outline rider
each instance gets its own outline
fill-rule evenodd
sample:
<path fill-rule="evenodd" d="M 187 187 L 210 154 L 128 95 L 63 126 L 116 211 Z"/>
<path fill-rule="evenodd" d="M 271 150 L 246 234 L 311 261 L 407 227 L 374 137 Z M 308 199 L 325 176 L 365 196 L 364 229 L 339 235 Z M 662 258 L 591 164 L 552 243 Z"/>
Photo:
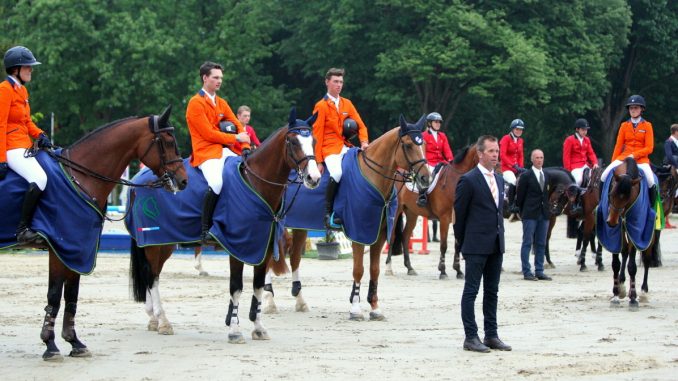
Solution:
<path fill-rule="evenodd" d="M 588 122 L 585 118 L 580 118 L 575 121 L 574 126 L 575 133 L 565 139 L 563 146 L 563 167 L 567 170 L 571 172 L 575 180 L 577 187 L 575 191 L 577 192 L 575 203 L 572 208 L 572 213 L 579 214 L 582 212 L 581 199 L 581 187 L 585 170 L 589 169 L 593 169 L 598 167 L 596 155 L 592 148 L 590 140 L 587 136 L 590 127 Z"/>
<path fill-rule="evenodd" d="M 427 130 L 421 134 L 426 144 L 426 159 L 431 173 L 433 173 L 435 167 L 440 163 L 449 164 L 454 158 L 447 137 L 444 133 L 440 132 L 443 120 L 441 115 L 435 111 L 426 116 Z M 425 207 L 427 200 L 427 193 L 422 191 L 416 204 L 421 207 Z"/>
<path fill-rule="evenodd" d="M 203 85 L 201 90 L 189 100 L 186 112 L 186 119 L 191 137 L 192 149 L 190 164 L 201 169 L 208 185 L 208 189 L 203 200 L 201 223 L 201 243 L 207 243 L 209 230 L 212 224 L 212 218 L 218 197 L 222 189 L 223 183 L 222 173 L 226 157 L 235 156 L 241 153 L 245 156 L 250 148 L 250 138 L 226 101 L 215 94 L 221 87 L 223 76 L 223 67 L 219 64 L 208 61 L 201 65 L 199 72 Z M 233 146 L 237 143 L 242 143 L 242 150 Z"/>
<path fill-rule="evenodd" d="M 521 136 L 525 127 L 523 120 L 519 119 L 514 119 L 510 125 L 510 130 L 509 134 L 503 136 L 499 143 L 500 147 L 500 153 L 501 169 L 503 177 L 508 186 L 509 213 L 517 213 L 520 211 L 515 204 L 516 188 L 516 176 L 526 171 L 524 165 L 523 139 Z"/>
<path fill-rule="evenodd" d="M 44 244 L 44 239 L 30 228 L 31 221 L 41 195 L 47 185 L 47 175 L 35 157 L 27 157 L 26 150 L 34 144 L 31 138 L 37 139 L 39 148 L 47 148 L 52 147 L 50 140 L 42 130 L 35 125 L 30 116 L 29 96 L 25 84 L 31 81 L 32 77 L 33 66 L 40 64 L 29 49 L 22 46 L 16 46 L 8 49 L 4 56 L 4 65 L 8 77 L 0 85 L 0 180 L 5 178 L 7 171 L 11 169 L 26 180 L 29 184 L 23 202 L 19 224 L 16 231 L 17 241 L 20 245 L 27 244 L 33 244 L 40 245 Z"/>
<path fill-rule="evenodd" d="M 625 158 L 629 157 L 633 158 L 637 162 L 638 168 L 642 170 L 650 192 L 650 205 L 654 205 L 656 194 L 656 186 L 653 173 L 650 164 L 649 155 L 653 152 L 654 146 L 653 128 L 650 122 L 641 117 L 641 113 L 645 110 L 646 104 L 644 98 L 639 95 L 633 95 L 628 98 L 626 105 L 630 116 L 629 120 L 622 122 L 618 132 L 617 138 L 612 157 L 612 161 L 604 171 L 601 176 L 601 182 L 604 183 L 612 170 L 622 163 Z"/>
<path fill-rule="evenodd" d="M 343 123 L 348 118 L 352 119 L 358 124 L 358 136 L 362 151 L 368 147 L 368 131 L 358 112 L 350 100 L 340 96 L 343 85 L 344 68 L 330 68 L 325 75 L 326 95 L 316 103 L 313 112 L 318 116 L 313 128 L 313 134 L 316 140 L 315 154 L 320 174 L 324 171 L 323 162 L 329 171 L 330 179 L 326 189 L 325 224 L 328 229 L 334 227 L 331 225 L 339 225 L 343 222 L 336 218 L 330 221 L 333 209 L 333 203 L 339 182 L 342 176 L 342 159 L 351 144 L 343 135 Z"/>

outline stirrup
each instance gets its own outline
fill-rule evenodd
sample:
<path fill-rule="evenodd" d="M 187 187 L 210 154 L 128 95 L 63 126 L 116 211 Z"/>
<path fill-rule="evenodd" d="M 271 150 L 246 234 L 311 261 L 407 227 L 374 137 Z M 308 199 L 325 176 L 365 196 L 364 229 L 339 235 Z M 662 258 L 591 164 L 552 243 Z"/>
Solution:
<path fill-rule="evenodd" d="M 325 217 L 325 227 L 329 230 L 341 231 L 342 229 L 341 223 L 342 224 L 343 223 L 341 220 L 336 217 L 334 212 L 330 213 L 332 214 L 326 214 Z"/>

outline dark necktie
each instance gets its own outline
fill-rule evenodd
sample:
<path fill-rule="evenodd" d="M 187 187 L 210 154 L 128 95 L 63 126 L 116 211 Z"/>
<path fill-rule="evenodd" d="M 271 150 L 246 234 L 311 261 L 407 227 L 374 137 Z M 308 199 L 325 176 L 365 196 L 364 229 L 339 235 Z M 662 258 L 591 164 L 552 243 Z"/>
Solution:
<path fill-rule="evenodd" d="M 543 173 L 540 169 L 539 174 L 539 181 L 540 187 L 543 192 L 544 189 L 544 178 Z"/>

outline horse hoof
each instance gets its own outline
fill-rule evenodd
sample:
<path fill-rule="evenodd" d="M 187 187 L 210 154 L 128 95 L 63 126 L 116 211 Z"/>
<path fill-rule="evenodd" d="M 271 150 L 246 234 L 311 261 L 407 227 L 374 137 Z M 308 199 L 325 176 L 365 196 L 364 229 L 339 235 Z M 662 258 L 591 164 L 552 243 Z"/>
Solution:
<path fill-rule="evenodd" d="M 446 280 L 448 279 L 448 275 L 445 273 L 441 273 L 439 276 L 439 280 Z"/>
<path fill-rule="evenodd" d="M 168 325 L 159 326 L 157 330 L 159 335 L 174 335 L 173 327 L 172 326 L 168 324 Z"/>
<path fill-rule="evenodd" d="M 209 276 L 209 273 L 205 271 L 200 271 L 199 274 L 199 276 Z"/>
<path fill-rule="evenodd" d="M 580 270 L 578 271 L 582 272 L 586 272 L 588 270 L 586 265 L 582 264 L 580 267 Z"/>
<path fill-rule="evenodd" d="M 83 358 L 91 357 L 92 355 L 90 351 L 85 347 L 86 348 L 73 348 L 69 355 L 70 357 Z"/>
<path fill-rule="evenodd" d="M 392 276 L 394 275 L 394 273 L 392 269 L 386 269 L 384 273 L 385 275 Z"/>
<path fill-rule="evenodd" d="M 632 300 L 630 301 L 629 302 L 629 310 L 634 312 L 639 310 L 639 304 L 637 300 Z"/>
<path fill-rule="evenodd" d="M 465 276 L 463 272 L 458 272 L 456 276 L 457 279 L 461 280 L 465 279 Z"/>
<path fill-rule="evenodd" d="M 242 333 L 238 332 L 239 333 L 229 333 L 228 336 L 228 342 L 231 344 L 244 344 L 245 342 L 244 335 L 243 337 Z"/>
<path fill-rule="evenodd" d="M 61 362 L 65 359 L 64 358 L 58 351 L 55 352 L 47 350 L 43 353 L 42 357 L 44 361 L 57 362 Z"/>
<path fill-rule="evenodd" d="M 364 316 L 361 314 L 363 313 L 350 313 L 349 320 L 354 321 L 364 321 Z"/>
<path fill-rule="evenodd" d="M 605 268 L 603 264 L 599 264 L 597 267 L 597 270 L 600 272 L 604 271 Z"/>
<path fill-rule="evenodd" d="M 580 257 L 579 259 L 578 257 L 577 262 L 576 264 L 578 265 L 581 265 L 582 262 Z"/>
<path fill-rule="evenodd" d="M 270 337 L 266 331 L 261 331 L 253 330 L 252 333 L 252 339 L 255 340 L 270 340 Z"/>
<path fill-rule="evenodd" d="M 309 312 L 309 308 L 307 304 L 305 303 L 301 304 L 299 304 L 295 306 L 296 313 L 297 312 Z"/>
<path fill-rule="evenodd" d="M 384 315 L 378 312 L 370 312 L 369 317 L 371 322 L 372 321 L 385 321 L 386 319 Z"/>
<path fill-rule="evenodd" d="M 408 275 L 413 276 L 415 276 L 419 274 L 413 269 L 409 269 L 408 271 Z"/>
<path fill-rule="evenodd" d="M 147 326 L 147 330 L 150 331 L 158 331 L 158 324 L 159 324 L 157 320 L 153 320 L 155 321 L 149 321 L 148 325 Z"/>

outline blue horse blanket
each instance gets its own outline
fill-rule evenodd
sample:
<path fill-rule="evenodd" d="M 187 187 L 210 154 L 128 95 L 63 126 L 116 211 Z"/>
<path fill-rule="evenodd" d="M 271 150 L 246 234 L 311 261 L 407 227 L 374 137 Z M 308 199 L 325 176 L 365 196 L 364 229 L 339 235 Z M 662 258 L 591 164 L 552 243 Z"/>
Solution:
<path fill-rule="evenodd" d="M 271 240 L 279 238 L 282 233 L 283 226 L 277 215 L 256 191 L 244 180 L 239 169 L 242 159 L 238 157 L 231 157 L 226 159 L 223 172 L 223 187 L 215 209 L 210 233 L 226 252 L 243 262 L 252 265 L 260 264 L 264 259 Z M 129 191 L 134 193 L 134 202 L 125 220 L 126 228 L 139 247 L 182 243 L 187 244 L 200 242 L 202 205 L 203 199 L 208 186 L 200 170 L 191 166 L 186 158 L 184 164 L 189 180 L 187 188 L 175 194 L 159 189 L 141 188 Z M 157 178 L 150 170 L 143 170 L 134 177 L 133 182 L 144 183 L 153 181 Z M 274 245 L 274 256 L 277 256 L 278 245 Z M 132 200 L 132 194 L 127 200 Z"/>
<path fill-rule="evenodd" d="M 45 238 L 52 250 L 67 268 L 75 272 L 86 275 L 92 272 L 95 267 L 99 241 L 103 226 L 103 215 L 94 202 L 86 195 L 77 190 L 60 164 L 41 150 L 36 157 L 48 177 L 47 186 L 40 199 L 31 224 L 33 230 Z M 0 182 L 0 204 L 2 208 L 2 219 L 0 219 L 0 249 L 11 248 L 17 244 L 15 235 L 20 216 L 23 200 L 28 184 L 24 179 L 12 171 L 9 171 L 6 178 Z M 60 154 L 61 149 L 55 153 Z"/>
<path fill-rule="evenodd" d="M 358 164 L 358 148 L 351 148 L 344 156 L 342 163 L 343 174 L 338 188 L 334 203 L 334 214 L 342 219 L 344 223 L 342 227 L 344 233 L 351 241 L 365 245 L 371 245 L 377 240 L 383 218 L 386 214 L 387 232 L 389 240 L 397 208 L 397 194 L 394 187 L 389 198 L 385 199 L 375 186 L 364 176 Z M 285 203 L 291 206 L 286 215 L 285 224 L 287 228 L 309 230 L 325 230 L 324 222 L 325 194 L 329 176 L 329 172 L 324 170 L 320 186 L 315 189 L 288 187 L 285 197 Z"/>
<path fill-rule="evenodd" d="M 650 204 L 647 183 L 644 178 L 644 172 L 640 171 L 641 180 L 640 183 L 640 192 L 637 199 L 622 217 L 622 221 L 614 227 L 609 227 L 606 221 L 609 214 L 609 190 L 613 175 L 608 176 L 603 185 L 603 189 L 599 205 L 596 214 L 596 233 L 602 245 L 609 251 L 613 253 L 620 253 L 622 247 L 623 231 L 626 231 L 629 241 L 640 251 L 646 250 L 651 244 L 655 228 L 655 221 L 656 213 Z M 654 182 L 658 183 L 656 177 Z"/>

